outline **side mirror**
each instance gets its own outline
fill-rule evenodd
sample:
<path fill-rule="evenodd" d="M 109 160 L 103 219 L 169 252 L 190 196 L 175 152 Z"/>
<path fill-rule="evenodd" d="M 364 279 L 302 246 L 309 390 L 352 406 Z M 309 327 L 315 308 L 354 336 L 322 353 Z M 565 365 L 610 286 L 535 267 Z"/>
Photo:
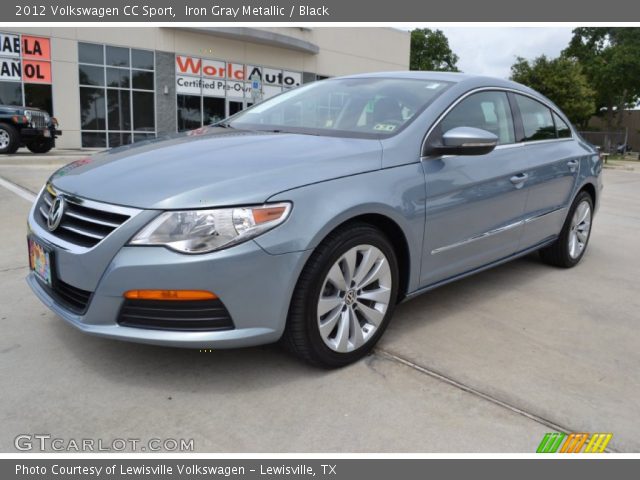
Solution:
<path fill-rule="evenodd" d="M 496 146 L 498 142 L 498 137 L 494 134 L 485 130 L 472 127 L 456 127 L 445 132 L 440 139 L 436 140 L 434 144 L 428 145 L 426 153 L 430 155 L 483 155 L 491 152 Z"/>

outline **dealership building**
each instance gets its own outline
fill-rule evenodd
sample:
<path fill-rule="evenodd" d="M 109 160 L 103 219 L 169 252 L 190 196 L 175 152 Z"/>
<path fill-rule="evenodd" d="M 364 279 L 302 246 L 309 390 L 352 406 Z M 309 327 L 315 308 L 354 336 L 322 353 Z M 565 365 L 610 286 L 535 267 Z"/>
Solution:
<path fill-rule="evenodd" d="M 98 148 L 113 147 L 149 138 L 158 134 L 192 129 L 217 121 L 284 90 L 332 76 L 375 71 L 408 69 L 410 37 L 408 32 L 389 28 L 247 28 L 243 27 L 223 28 L 152 27 L 130 28 L 68 28 L 62 27 L 30 28 L 14 27 L 0 30 L 0 103 L 45 108 L 58 119 L 63 134 L 56 143 L 59 148 Z"/>

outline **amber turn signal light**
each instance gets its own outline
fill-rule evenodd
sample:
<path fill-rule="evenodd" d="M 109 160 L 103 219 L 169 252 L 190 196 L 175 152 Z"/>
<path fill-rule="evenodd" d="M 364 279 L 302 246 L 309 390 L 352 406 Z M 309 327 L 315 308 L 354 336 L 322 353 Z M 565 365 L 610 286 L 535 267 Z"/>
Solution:
<path fill-rule="evenodd" d="M 276 207 L 264 207 L 254 208 L 252 211 L 254 220 L 257 225 L 274 220 L 278 219 L 285 213 L 286 207 L 282 206 Z"/>
<path fill-rule="evenodd" d="M 129 290 L 123 294 L 126 299 L 147 300 L 183 301 L 204 300 L 213 300 L 219 298 L 214 293 L 202 290 Z"/>

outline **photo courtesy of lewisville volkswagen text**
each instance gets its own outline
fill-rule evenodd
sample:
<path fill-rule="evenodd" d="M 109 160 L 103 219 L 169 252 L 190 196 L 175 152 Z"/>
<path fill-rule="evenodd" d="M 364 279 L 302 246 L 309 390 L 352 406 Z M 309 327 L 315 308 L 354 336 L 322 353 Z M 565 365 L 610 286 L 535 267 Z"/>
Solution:
<path fill-rule="evenodd" d="M 637 367 L 640 363 L 637 282 L 640 259 L 635 253 L 640 225 L 640 24 L 609 21 L 612 8 L 627 8 L 626 22 L 639 12 L 615 0 L 606 11 L 587 0 L 577 21 L 559 4 L 552 19 L 543 0 L 529 23 L 490 0 L 485 5 L 429 6 L 404 1 L 355 11 L 339 2 L 176 2 L 171 0 L 101 5 L 72 0 L 0 7 L 0 355 L 0 478 L 189 478 L 195 476 L 356 478 L 424 478 L 424 471 L 455 477 L 485 472 L 494 476 L 623 476 L 640 452 Z"/>

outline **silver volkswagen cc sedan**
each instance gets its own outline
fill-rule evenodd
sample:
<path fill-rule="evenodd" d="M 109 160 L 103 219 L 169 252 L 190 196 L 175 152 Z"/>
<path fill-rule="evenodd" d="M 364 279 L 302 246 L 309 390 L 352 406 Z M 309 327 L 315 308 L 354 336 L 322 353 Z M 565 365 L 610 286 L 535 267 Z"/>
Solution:
<path fill-rule="evenodd" d="M 50 177 L 30 212 L 28 241 L 31 272 L 26 279 L 38 298 L 63 319 L 86 333 L 135 342 L 191 348 L 233 348 L 279 341 L 313 364 L 334 368 L 353 362 L 369 352 L 382 335 L 398 303 L 449 282 L 538 250 L 544 262 L 561 267 L 574 267 L 585 254 L 602 187 L 600 158 L 596 149 L 582 139 L 555 104 L 529 88 L 504 80 L 447 73 L 399 72 L 358 75 L 320 81 L 278 95 L 217 124 L 182 134 L 110 150 L 63 167 Z"/>

